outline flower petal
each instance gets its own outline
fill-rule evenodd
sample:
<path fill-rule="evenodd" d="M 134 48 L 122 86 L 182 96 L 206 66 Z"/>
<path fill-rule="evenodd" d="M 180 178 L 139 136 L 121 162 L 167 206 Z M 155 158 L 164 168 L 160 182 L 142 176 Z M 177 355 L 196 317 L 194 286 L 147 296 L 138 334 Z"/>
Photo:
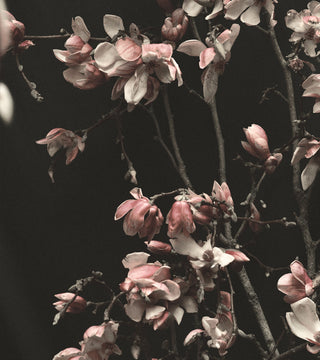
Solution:
<path fill-rule="evenodd" d="M 118 16 L 110 14 L 106 14 L 103 18 L 103 24 L 105 31 L 108 35 L 111 39 L 112 38 L 119 33 L 119 31 L 125 31 L 122 19 Z"/>

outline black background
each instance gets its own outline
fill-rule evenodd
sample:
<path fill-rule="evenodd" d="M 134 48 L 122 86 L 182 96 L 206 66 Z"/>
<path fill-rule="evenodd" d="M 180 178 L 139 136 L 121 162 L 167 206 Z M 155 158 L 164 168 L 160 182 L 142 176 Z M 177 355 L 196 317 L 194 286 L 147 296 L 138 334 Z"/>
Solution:
<path fill-rule="evenodd" d="M 0 197 L 1 220 L 0 229 L 0 288 L 2 356 L 7 360 L 15 359 L 37 360 L 51 359 L 55 353 L 66 347 L 76 346 L 87 326 L 100 322 L 92 316 L 82 315 L 67 318 L 54 328 L 51 324 L 55 311 L 51 305 L 55 293 L 63 292 L 79 278 L 89 275 L 91 270 L 101 270 L 106 280 L 116 289 L 126 275 L 120 261 L 128 252 L 145 250 L 142 240 L 124 236 L 121 223 L 113 222 L 114 209 L 128 197 L 132 186 L 123 179 L 127 166 L 120 158 L 120 148 L 116 141 L 116 130 L 113 120 L 89 133 L 85 151 L 69 166 L 59 165 L 55 175 L 56 183 L 52 184 L 47 174 L 49 159 L 45 147 L 35 144 L 36 140 L 44 137 L 49 130 L 58 127 L 74 130 L 90 126 L 113 106 L 109 96 L 113 81 L 93 91 L 80 91 L 64 81 L 61 73 L 66 67 L 54 58 L 52 48 L 63 49 L 64 40 L 39 40 L 21 58 L 25 72 L 46 100 L 40 105 L 32 98 L 15 65 L 14 57 L 9 54 L 3 59 L 2 77 L 9 87 L 15 100 L 15 116 L 10 128 L 1 124 L 0 141 L 1 156 Z M 276 84 L 283 90 L 283 80 L 280 68 L 265 35 L 256 29 L 242 25 L 240 35 L 232 50 L 232 58 L 221 79 L 217 99 L 225 137 L 228 162 L 228 182 L 236 204 L 244 200 L 250 185 L 248 173 L 240 163 L 231 160 L 239 153 L 248 159 L 240 145 L 243 136 L 242 127 L 255 123 L 262 125 L 269 135 L 271 149 L 279 146 L 289 140 L 291 133 L 286 105 L 281 98 L 272 95 L 270 101 L 259 104 L 263 89 Z M 106 12 L 123 17 L 126 28 L 132 21 L 142 27 L 154 26 L 160 28 L 164 15 L 154 1 L 42 0 L 9 0 L 8 7 L 10 12 L 26 25 L 26 33 L 30 35 L 57 34 L 62 26 L 70 31 L 71 18 L 78 15 L 82 16 L 93 36 L 105 36 L 101 19 Z M 214 132 L 207 107 L 185 90 L 172 84 L 170 88 L 170 97 L 174 110 L 178 138 L 191 180 L 198 192 L 210 192 L 213 180 L 217 178 L 218 159 Z M 147 196 L 164 191 L 169 191 L 182 185 L 159 144 L 154 140 L 155 132 L 152 120 L 138 109 L 123 118 L 126 148 L 138 173 L 139 185 Z M 245 241 L 253 241 L 249 249 L 271 266 L 287 266 L 297 255 L 305 264 L 304 249 L 298 231 L 275 227 L 255 239 L 249 231 L 245 235 Z M 283 217 L 293 218 L 294 202 L 291 195 L 289 155 L 287 155 L 276 173 L 268 177 L 261 189 L 260 196 L 269 206 L 262 213 L 264 219 L 273 219 Z M 258 290 L 263 305 L 275 335 L 279 335 L 283 327 L 279 317 L 289 310 L 276 289 L 276 282 L 281 274 L 277 273 L 266 278 L 263 271 L 252 262 L 248 267 L 249 274 Z M 277 7 L 276 17 L 279 22 L 276 28 L 284 54 L 290 53 L 290 46 L 287 40 L 291 31 L 285 28 L 283 18 L 289 8 L 300 10 L 306 7 L 307 0 L 283 1 Z M 200 73 L 196 60 L 181 54 L 174 54 L 175 58 L 180 65 L 186 82 L 201 92 Z M 236 305 L 239 309 L 239 326 L 249 332 L 257 332 L 242 291 L 237 288 Z M 314 237 L 318 237 L 317 223 L 319 218 L 319 190 L 315 187 L 311 212 L 311 225 Z M 295 75 L 298 111 L 309 111 L 314 99 L 301 100 L 301 78 Z M 248 344 L 239 341 L 230 352 L 232 358 L 255 358 L 254 352 L 248 354 Z M 161 101 L 159 97 L 155 105 L 164 135 L 167 139 L 168 130 Z M 320 135 L 319 118 L 315 116 L 307 123 L 315 135 Z M 163 214 L 168 211 L 168 204 L 164 201 Z M 237 205 L 236 209 L 240 215 L 243 209 Z M 165 239 L 165 231 L 159 238 Z"/>

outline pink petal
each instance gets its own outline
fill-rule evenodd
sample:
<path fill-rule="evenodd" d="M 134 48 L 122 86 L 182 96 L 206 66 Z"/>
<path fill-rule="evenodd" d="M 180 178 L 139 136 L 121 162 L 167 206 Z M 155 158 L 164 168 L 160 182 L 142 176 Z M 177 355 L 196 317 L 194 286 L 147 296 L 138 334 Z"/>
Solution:
<path fill-rule="evenodd" d="M 135 252 L 127 255 L 126 256 L 122 261 L 123 266 L 128 269 L 130 270 L 138 266 L 146 264 L 150 255 L 146 253 L 142 252 Z"/>
<path fill-rule="evenodd" d="M 122 19 L 118 16 L 109 14 L 105 14 L 103 18 L 103 25 L 106 32 L 110 38 L 112 38 L 119 33 L 119 31 L 125 31 Z"/>
<path fill-rule="evenodd" d="M 136 44 L 131 38 L 127 37 L 123 38 L 125 39 L 121 38 L 116 42 L 115 46 L 121 58 L 127 61 L 134 61 L 138 59 L 141 55 L 142 52 L 141 47 Z"/>
<path fill-rule="evenodd" d="M 161 43 L 159 44 L 142 44 L 142 57 L 148 57 L 149 53 L 155 54 L 156 55 L 158 59 L 163 59 L 170 60 L 173 52 L 173 50 L 172 46 L 168 44 Z"/>
<path fill-rule="evenodd" d="M 146 264 L 144 265 L 138 266 L 134 268 L 131 268 L 127 276 L 129 278 L 134 281 L 136 281 L 139 279 L 151 278 L 159 269 L 160 267 L 159 265 L 151 264 Z"/>
<path fill-rule="evenodd" d="M 200 56 L 199 68 L 200 67 L 202 69 L 209 65 L 210 62 L 213 61 L 214 58 L 216 54 L 214 48 L 212 47 L 204 49 L 201 53 Z"/>
<path fill-rule="evenodd" d="M 127 200 L 125 201 L 119 205 L 116 211 L 114 218 L 114 220 L 118 220 L 120 219 L 130 211 L 134 206 L 136 202 L 136 200 Z"/>
<path fill-rule="evenodd" d="M 181 43 L 177 49 L 177 51 L 184 53 L 190 56 L 200 56 L 200 53 L 207 48 L 202 42 L 198 40 L 192 39 L 193 40 L 188 40 Z"/>
<path fill-rule="evenodd" d="M 184 341 L 184 346 L 185 346 L 189 345 L 195 341 L 200 334 L 204 333 L 204 330 L 198 329 L 194 329 L 187 335 Z"/>

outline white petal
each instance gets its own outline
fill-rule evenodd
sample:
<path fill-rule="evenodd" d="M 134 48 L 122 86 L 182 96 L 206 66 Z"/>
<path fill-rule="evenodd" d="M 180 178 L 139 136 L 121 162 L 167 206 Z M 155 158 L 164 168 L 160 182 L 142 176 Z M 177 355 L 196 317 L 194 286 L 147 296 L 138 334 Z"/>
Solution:
<path fill-rule="evenodd" d="M 118 16 L 109 14 L 105 14 L 103 18 L 103 25 L 105 30 L 109 37 L 113 38 L 114 36 L 118 34 L 119 31 L 125 31 L 122 19 Z"/>
<path fill-rule="evenodd" d="M 303 171 L 301 175 L 301 181 L 302 187 L 304 191 L 308 189 L 312 184 L 315 179 L 320 167 L 320 158 L 319 156 L 315 156 L 311 158 Z"/>
<path fill-rule="evenodd" d="M 86 43 L 88 42 L 91 36 L 91 35 L 85 24 L 84 20 L 80 16 L 76 16 L 75 19 L 72 19 L 72 27 L 74 34 L 78 36 Z"/>
<path fill-rule="evenodd" d="M 318 332 L 320 332 L 320 322 L 317 313 L 316 309 L 316 305 L 311 299 L 306 297 L 292 304 L 291 303 L 291 307 L 297 320 L 305 327 L 314 334 Z M 313 337 L 309 338 L 312 339 Z"/>
<path fill-rule="evenodd" d="M 193 0 L 184 0 L 182 8 L 189 16 L 194 17 L 198 16 L 202 10 L 203 8 L 203 6 L 202 6 L 195 1 Z"/>
<path fill-rule="evenodd" d="M 177 51 L 184 53 L 190 56 L 199 56 L 202 51 L 206 49 L 206 47 L 201 41 L 194 39 L 190 39 L 192 40 L 183 41 L 185 42 L 181 43 L 177 49 Z"/>
<path fill-rule="evenodd" d="M 182 234 L 179 234 L 176 239 L 170 239 L 170 241 L 173 247 L 176 252 L 182 255 L 187 255 L 193 258 L 201 258 L 203 253 L 203 250 L 196 242 L 191 236 L 186 236 Z"/>
<path fill-rule="evenodd" d="M 8 88 L 4 83 L 0 83 L 0 116 L 5 123 L 10 123 L 12 118 L 14 105 L 10 92 Z"/>
<path fill-rule="evenodd" d="M 139 266 L 147 263 L 147 261 L 150 255 L 146 253 L 142 252 L 135 252 L 127 255 L 122 261 L 123 266 L 129 270 L 137 266 Z"/>

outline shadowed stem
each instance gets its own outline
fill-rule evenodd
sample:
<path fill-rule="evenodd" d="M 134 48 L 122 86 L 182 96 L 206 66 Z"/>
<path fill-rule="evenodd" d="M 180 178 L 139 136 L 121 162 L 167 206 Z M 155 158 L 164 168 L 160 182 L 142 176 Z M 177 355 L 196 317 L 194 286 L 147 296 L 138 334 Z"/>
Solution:
<path fill-rule="evenodd" d="M 168 91 L 166 86 L 164 86 L 162 90 L 162 95 L 164 103 L 165 111 L 167 116 L 169 127 L 170 137 L 172 144 L 175 156 L 177 161 L 179 174 L 186 187 L 193 189 L 193 187 L 189 178 L 186 171 L 186 167 L 181 155 L 179 147 L 176 136 L 174 122 L 174 118 L 172 113 L 170 104 L 169 100 Z"/>
<path fill-rule="evenodd" d="M 312 277 L 316 271 L 316 250 L 317 244 L 312 239 L 310 232 L 308 220 L 308 207 L 311 188 L 306 194 L 301 188 L 300 183 L 300 164 L 293 165 L 293 191 L 299 207 L 299 213 L 296 217 L 297 223 L 301 231 L 306 250 L 308 272 Z M 293 138 L 297 136 L 298 130 L 296 108 L 295 109 L 294 89 L 291 74 L 286 61 L 282 54 L 280 47 L 277 40 L 275 32 L 271 25 L 269 28 L 269 34 L 272 46 L 282 69 L 286 86 L 288 105 L 291 127 Z M 292 142 L 295 149 L 298 139 Z"/>
<path fill-rule="evenodd" d="M 289 359 L 290 356 L 295 354 L 300 351 L 306 349 L 306 343 L 303 343 L 275 357 L 271 360 L 280 360 Z"/>

